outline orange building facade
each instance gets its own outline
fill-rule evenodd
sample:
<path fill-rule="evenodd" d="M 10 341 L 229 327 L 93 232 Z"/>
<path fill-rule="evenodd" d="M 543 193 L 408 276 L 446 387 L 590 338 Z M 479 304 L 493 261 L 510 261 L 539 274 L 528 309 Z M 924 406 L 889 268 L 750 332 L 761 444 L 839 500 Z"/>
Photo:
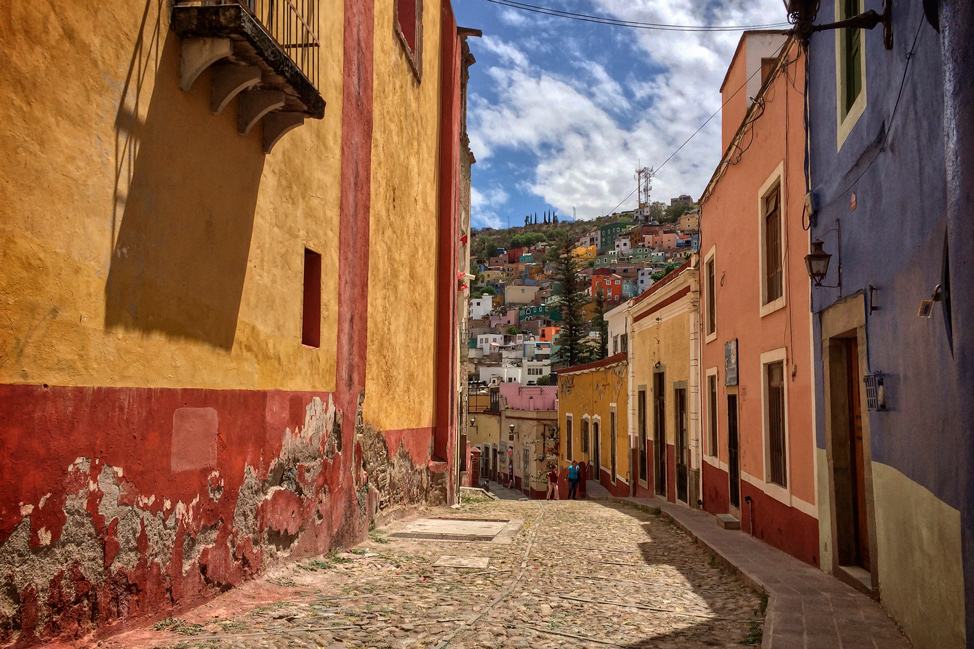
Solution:
<path fill-rule="evenodd" d="M 809 236 L 803 225 L 805 195 L 803 106 L 804 58 L 796 42 L 780 32 L 747 32 L 742 38 L 721 88 L 724 102 L 722 144 L 725 154 L 701 198 L 701 304 L 702 501 L 704 509 L 714 514 L 729 513 L 739 519 L 743 530 L 811 564 L 819 566 L 819 552 L 812 386 L 813 370 L 810 355 L 809 279 L 802 261 L 809 248 Z"/>

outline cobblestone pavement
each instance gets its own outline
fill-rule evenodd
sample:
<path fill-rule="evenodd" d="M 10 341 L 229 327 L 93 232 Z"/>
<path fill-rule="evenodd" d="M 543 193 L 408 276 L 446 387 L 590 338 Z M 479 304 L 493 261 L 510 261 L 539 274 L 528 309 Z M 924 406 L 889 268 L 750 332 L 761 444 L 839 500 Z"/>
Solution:
<path fill-rule="evenodd" d="M 104 649 L 147 647 L 170 649 L 242 647 L 402 648 L 559 647 L 727 647 L 761 643 L 762 600 L 714 562 L 688 536 L 663 518 L 622 505 L 589 502 L 497 501 L 482 500 L 454 509 L 427 510 L 422 516 L 479 519 L 523 519 L 523 524 L 510 543 L 395 538 L 405 522 L 371 534 L 370 539 L 347 553 L 334 554 L 287 566 L 173 619 L 107 639 L 99 644 Z M 442 556 L 489 559 L 488 569 L 445 568 L 432 565 Z"/>

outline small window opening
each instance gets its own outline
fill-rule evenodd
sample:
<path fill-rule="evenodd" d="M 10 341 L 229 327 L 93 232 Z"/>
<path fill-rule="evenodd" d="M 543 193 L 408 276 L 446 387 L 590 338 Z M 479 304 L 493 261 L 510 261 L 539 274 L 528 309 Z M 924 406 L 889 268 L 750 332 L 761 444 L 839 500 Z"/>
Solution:
<path fill-rule="evenodd" d="M 320 347 L 321 311 L 321 255 L 309 249 L 305 249 L 304 260 L 303 320 L 302 325 L 302 343 L 307 346 L 316 348 Z"/>

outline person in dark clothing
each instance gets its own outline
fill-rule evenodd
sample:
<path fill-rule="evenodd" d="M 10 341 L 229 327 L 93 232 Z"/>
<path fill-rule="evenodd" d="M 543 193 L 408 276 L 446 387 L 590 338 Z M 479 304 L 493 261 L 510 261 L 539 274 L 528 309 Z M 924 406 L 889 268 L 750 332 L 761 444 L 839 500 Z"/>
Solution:
<path fill-rule="evenodd" d="M 580 476 L 580 469 L 577 461 L 573 461 L 571 466 L 569 467 L 568 472 L 569 489 L 568 498 L 573 500 L 577 499 L 577 493 Z"/>
<path fill-rule="evenodd" d="M 552 465 L 548 474 L 548 485 L 547 500 L 552 500 L 557 498 L 557 490 L 559 475 L 557 469 Z"/>

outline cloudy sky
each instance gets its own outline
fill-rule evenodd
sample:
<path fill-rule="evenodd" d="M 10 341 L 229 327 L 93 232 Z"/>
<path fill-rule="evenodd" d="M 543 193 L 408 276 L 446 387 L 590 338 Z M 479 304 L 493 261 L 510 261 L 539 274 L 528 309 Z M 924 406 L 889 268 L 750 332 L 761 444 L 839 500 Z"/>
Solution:
<path fill-rule="evenodd" d="M 480 0 L 453 0 L 459 25 L 484 30 L 483 38 L 469 40 L 477 62 L 471 69 L 468 126 L 477 163 L 473 169 L 473 227 L 521 225 L 525 214 L 554 209 L 564 218 L 576 209 L 579 220 L 612 212 L 635 187 L 636 166 L 658 167 L 721 105 L 719 88 L 741 33 L 652 31 L 607 26 L 530 13 Z M 762 25 L 785 22 L 782 0 L 523 0 L 533 5 L 633 21 L 685 25 Z M 652 198 L 665 201 L 684 192 L 698 198 L 720 157 L 720 120 L 717 116 L 661 169 L 653 182 Z M 635 193 L 617 209 L 632 209 L 637 201 Z"/>

